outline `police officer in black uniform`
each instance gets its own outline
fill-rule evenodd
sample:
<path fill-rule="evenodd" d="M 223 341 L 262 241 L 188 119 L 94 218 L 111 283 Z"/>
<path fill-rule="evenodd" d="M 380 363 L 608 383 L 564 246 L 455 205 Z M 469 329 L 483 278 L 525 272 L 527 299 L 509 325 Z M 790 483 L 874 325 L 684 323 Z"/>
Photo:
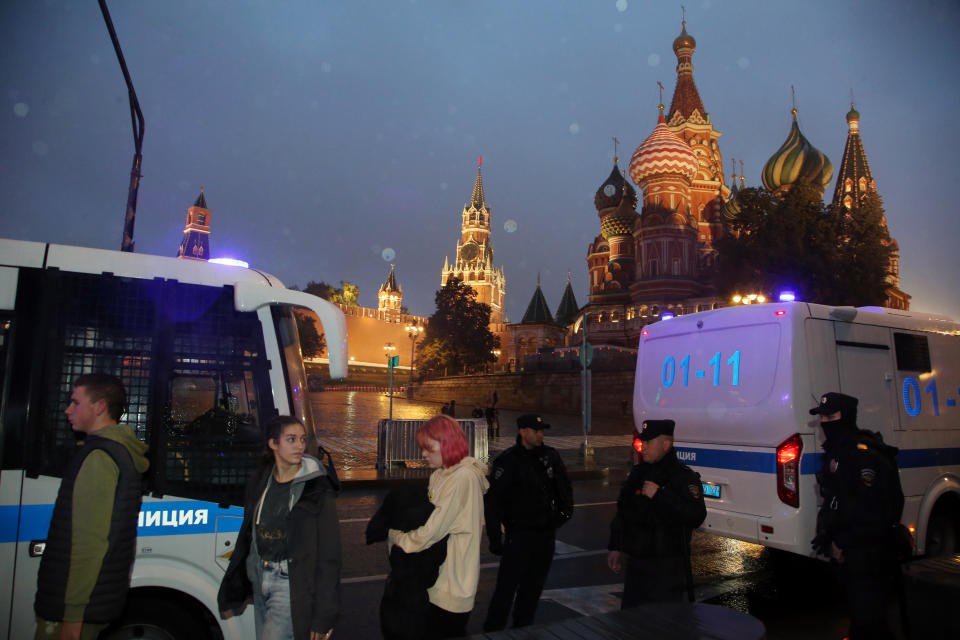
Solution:
<path fill-rule="evenodd" d="M 817 478 L 823 500 L 817 517 L 817 535 L 812 542 L 814 550 L 837 564 L 849 605 L 851 618 L 849 636 L 852 640 L 894 638 L 884 614 L 893 589 L 897 568 L 894 537 L 901 517 L 904 500 L 895 459 L 897 449 L 883 443 L 878 434 L 858 429 L 856 422 L 858 399 L 841 393 L 830 392 L 821 397 L 819 405 L 810 410 L 810 414 L 820 416 L 820 424 L 824 434 L 822 465 Z"/>
<path fill-rule="evenodd" d="M 616 514 L 611 524 L 608 565 L 617 574 L 626 566 L 622 609 L 650 602 L 682 601 L 685 591 L 692 595 L 692 577 L 690 565 L 690 542 L 692 531 L 704 521 L 706 512 L 699 474 L 679 462 L 673 446 L 674 420 L 648 420 L 643 423 L 639 437 L 643 443 L 641 454 L 642 462 L 634 466 L 619 495 Z"/>
<path fill-rule="evenodd" d="M 543 430 L 551 427 L 538 414 L 522 414 L 517 419 L 518 433 L 516 445 L 500 454 L 493 463 L 490 476 L 490 487 L 485 496 L 485 515 L 490 552 L 502 556 L 495 589 L 484 625 L 484 631 L 504 630 L 512 604 L 514 628 L 532 624 L 538 603 L 554 554 L 556 529 L 570 519 L 573 509 L 572 488 L 563 463 L 556 450 L 543 444 Z"/>

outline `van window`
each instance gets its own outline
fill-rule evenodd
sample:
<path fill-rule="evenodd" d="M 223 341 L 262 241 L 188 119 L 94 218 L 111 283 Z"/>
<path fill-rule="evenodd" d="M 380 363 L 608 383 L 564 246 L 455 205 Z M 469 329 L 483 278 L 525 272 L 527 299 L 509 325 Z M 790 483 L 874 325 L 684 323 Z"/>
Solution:
<path fill-rule="evenodd" d="M 228 504 L 242 504 L 244 484 L 258 462 L 262 446 L 260 423 L 275 412 L 270 390 L 261 324 L 255 312 L 238 313 L 234 308 L 232 288 L 183 284 L 171 281 L 120 278 L 109 275 L 48 272 L 43 285 L 51 289 L 46 348 L 43 357 L 42 392 L 34 444 L 33 472 L 60 477 L 76 441 L 63 413 L 77 375 L 99 371 L 120 377 L 128 393 L 128 410 L 120 421 L 131 426 L 138 437 L 149 445 L 148 489 L 156 495 L 170 494 Z"/>
<path fill-rule="evenodd" d="M 927 336 L 894 332 L 895 350 L 898 370 L 917 372 L 928 372 L 932 371 L 928 340 Z"/>

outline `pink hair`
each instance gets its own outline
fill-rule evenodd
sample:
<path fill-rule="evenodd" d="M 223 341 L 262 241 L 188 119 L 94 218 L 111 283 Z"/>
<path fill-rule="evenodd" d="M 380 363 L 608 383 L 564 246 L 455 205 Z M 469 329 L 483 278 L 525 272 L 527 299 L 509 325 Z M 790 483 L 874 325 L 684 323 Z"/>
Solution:
<path fill-rule="evenodd" d="M 438 415 L 426 421 L 418 430 L 416 436 L 418 445 L 423 449 L 427 449 L 427 440 L 434 440 L 440 442 L 440 450 L 444 467 L 450 467 L 458 463 L 469 454 L 469 447 L 465 435 L 456 420 L 446 415 Z"/>

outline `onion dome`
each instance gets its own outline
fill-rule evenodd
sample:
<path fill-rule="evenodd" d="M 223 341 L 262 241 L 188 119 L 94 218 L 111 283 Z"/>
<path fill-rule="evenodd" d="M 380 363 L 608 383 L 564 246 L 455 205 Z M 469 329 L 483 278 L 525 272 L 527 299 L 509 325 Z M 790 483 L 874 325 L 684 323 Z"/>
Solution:
<path fill-rule="evenodd" d="M 601 222 L 601 233 L 606 240 L 619 236 L 627 236 L 632 234 L 637 217 L 635 208 L 637 203 L 635 191 L 632 200 L 628 192 L 629 186 L 625 181 L 621 188 L 621 194 L 620 203 L 616 210 L 602 217 Z"/>
<path fill-rule="evenodd" d="M 629 166 L 630 176 L 638 186 L 652 176 L 664 174 L 675 174 L 692 180 L 698 171 L 698 159 L 688 144 L 670 130 L 666 123 L 663 113 L 663 105 L 659 105 L 660 113 L 657 126 L 647 139 L 635 150 Z"/>
<path fill-rule="evenodd" d="M 673 50 L 675 54 L 681 49 L 696 49 L 696 42 L 694 38 L 685 31 L 685 20 L 682 23 L 682 33 L 673 41 Z"/>
<path fill-rule="evenodd" d="M 738 198 L 738 193 L 733 193 L 729 199 L 724 203 L 721 209 L 720 214 L 721 219 L 726 222 L 730 222 L 736 219 L 739 215 L 741 211 L 741 207 Z"/>
<path fill-rule="evenodd" d="M 787 188 L 796 183 L 808 183 L 818 187 L 823 191 L 833 178 L 833 167 L 827 156 L 810 144 L 800 131 L 797 121 L 797 109 L 792 109 L 792 124 L 788 137 L 781 147 L 765 164 L 762 175 L 762 180 L 766 188 L 772 191 Z"/>
<path fill-rule="evenodd" d="M 609 177 L 597 190 L 594 201 L 595 207 L 598 211 L 619 206 L 624 196 L 632 203 L 632 207 L 635 209 L 639 202 L 637 193 L 623 176 L 617 163 L 617 157 L 614 160 L 614 166 Z"/>
<path fill-rule="evenodd" d="M 851 103 L 851 110 L 847 113 L 846 118 L 847 122 L 850 123 L 860 120 L 860 115 L 858 111 L 854 108 Z"/>

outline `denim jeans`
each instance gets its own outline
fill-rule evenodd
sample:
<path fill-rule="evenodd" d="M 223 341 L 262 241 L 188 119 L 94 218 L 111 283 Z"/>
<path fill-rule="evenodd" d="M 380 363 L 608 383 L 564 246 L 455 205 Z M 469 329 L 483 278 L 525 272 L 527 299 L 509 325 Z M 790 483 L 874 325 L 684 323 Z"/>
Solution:
<path fill-rule="evenodd" d="M 293 630 L 290 603 L 290 582 L 286 560 L 278 562 L 264 562 L 261 568 L 261 583 L 259 589 L 255 589 L 254 599 L 256 636 L 258 640 L 293 640 Z"/>

